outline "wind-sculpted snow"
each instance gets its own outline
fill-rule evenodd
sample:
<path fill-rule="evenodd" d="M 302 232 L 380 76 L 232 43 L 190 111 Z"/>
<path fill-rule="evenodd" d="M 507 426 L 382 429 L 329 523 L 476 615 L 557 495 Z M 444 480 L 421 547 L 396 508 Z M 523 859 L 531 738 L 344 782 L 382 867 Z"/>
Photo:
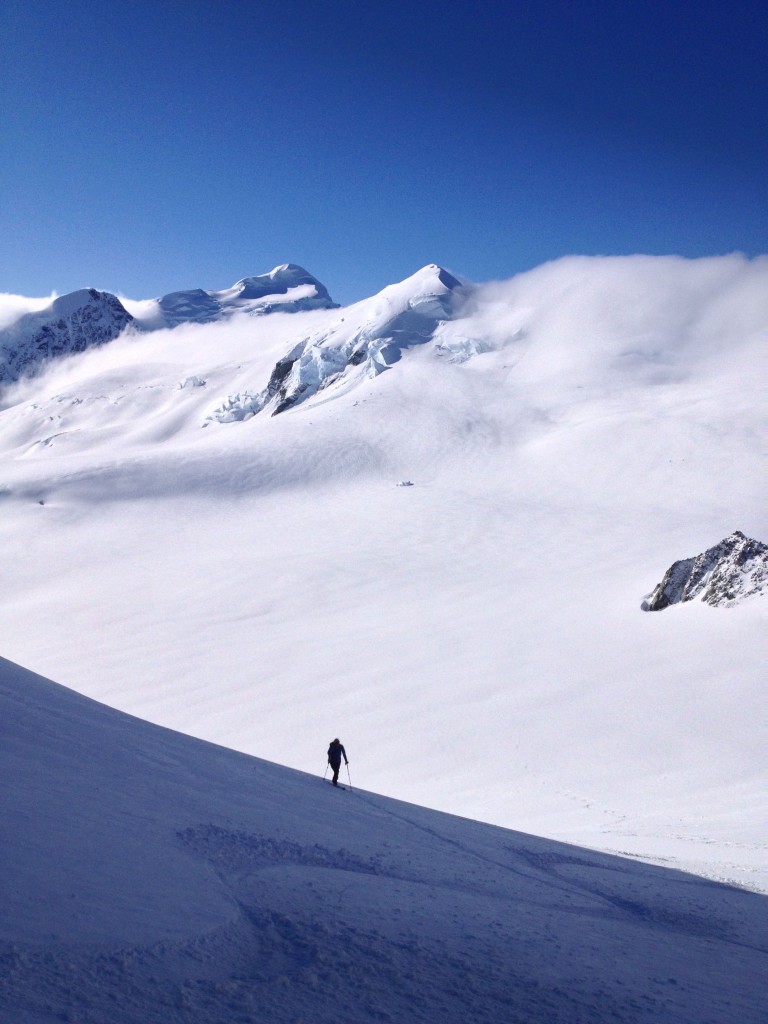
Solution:
<path fill-rule="evenodd" d="M 664 609 L 670 605 L 698 599 L 713 606 L 731 607 L 750 597 L 764 595 L 768 589 L 768 545 L 747 537 L 740 530 L 697 556 L 676 561 L 667 571 L 662 580 L 643 602 L 642 609 L 651 611 Z"/>
<path fill-rule="evenodd" d="M 11 783 L 0 790 L 2 900 L 0 904 L 0 1018 L 14 1024 L 49 1024 L 64 1020 L 93 1024 L 262 1024 L 406 1021 L 416 1024 L 523 1024 L 757 1024 L 762 1021 L 768 974 L 768 936 L 764 897 L 681 873 L 458 818 L 357 790 L 336 791 L 326 781 L 183 736 L 121 714 L 0 659 L 1 772 Z"/>

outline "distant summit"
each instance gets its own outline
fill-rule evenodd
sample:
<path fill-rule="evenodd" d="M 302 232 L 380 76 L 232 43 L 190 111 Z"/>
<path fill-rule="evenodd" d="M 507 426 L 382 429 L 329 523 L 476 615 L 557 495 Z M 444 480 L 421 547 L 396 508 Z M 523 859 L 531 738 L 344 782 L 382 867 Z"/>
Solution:
<path fill-rule="evenodd" d="M 140 314 L 132 315 L 114 294 L 93 289 L 83 289 L 58 297 L 42 310 L 24 315 L 0 332 L 0 385 L 35 373 L 50 359 L 77 353 L 113 341 L 129 324 L 141 332 L 173 327 L 188 323 L 210 323 L 227 319 L 236 314 L 263 315 L 277 311 L 291 313 L 312 309 L 337 309 L 324 285 L 297 264 L 281 264 L 267 274 L 243 278 L 230 288 L 220 291 L 208 291 L 200 288 L 170 293 L 151 303 Z"/>
<path fill-rule="evenodd" d="M 34 372 L 43 363 L 50 359 L 84 351 L 89 348 L 102 345 L 116 338 L 135 319 L 114 295 L 94 289 L 83 289 L 57 298 L 47 307 L 37 312 L 26 314 L 0 333 L 0 384 L 11 382 Z"/>
<path fill-rule="evenodd" d="M 662 610 L 670 605 L 698 599 L 713 606 L 732 606 L 747 598 L 765 593 L 768 588 L 768 545 L 747 537 L 740 531 L 736 531 L 717 545 L 694 557 L 677 561 L 667 571 L 662 580 L 643 602 L 642 609 L 648 611 Z"/>
<path fill-rule="evenodd" d="M 429 291 L 439 290 L 439 285 L 450 291 L 461 286 L 461 282 L 442 267 L 430 263 L 400 284 L 422 285 Z"/>
<path fill-rule="evenodd" d="M 24 315 L 0 332 L 0 385 L 36 373 L 47 360 L 83 351 L 113 340 L 130 324 L 135 331 L 148 332 L 191 324 L 206 324 L 223 321 L 237 315 L 261 316 L 276 312 L 290 313 L 341 308 L 331 298 L 325 286 L 301 266 L 286 262 L 261 275 L 245 277 L 220 292 L 197 288 L 169 293 L 155 300 L 125 305 L 113 294 L 86 288 L 60 297 L 40 311 Z M 232 397 L 211 417 L 225 421 L 246 418 L 268 407 L 273 414 L 284 410 L 340 379 L 353 367 L 372 377 L 399 360 L 404 349 L 431 340 L 439 323 L 452 319 L 453 292 L 463 286 L 459 280 L 438 265 L 429 264 L 408 278 L 346 308 L 337 323 L 318 334 L 310 336 L 279 360 L 261 393 Z"/>
<path fill-rule="evenodd" d="M 198 289 L 171 293 L 158 300 L 159 318 L 142 319 L 142 326 L 149 330 L 161 326 L 174 327 L 184 323 L 208 323 L 225 319 L 237 313 L 261 315 L 276 311 L 292 313 L 311 309 L 330 309 L 337 308 L 324 285 L 297 264 L 281 264 L 266 274 L 243 278 L 228 289 L 217 291 Z"/>
<path fill-rule="evenodd" d="M 300 266 L 288 263 L 277 266 L 267 274 L 245 278 L 235 284 L 229 292 L 236 292 L 241 299 L 259 299 L 269 296 L 286 295 L 289 291 L 301 288 L 310 290 L 315 297 L 335 306 L 331 299 L 325 286 Z M 216 294 L 224 296 L 230 293 L 222 292 Z"/>

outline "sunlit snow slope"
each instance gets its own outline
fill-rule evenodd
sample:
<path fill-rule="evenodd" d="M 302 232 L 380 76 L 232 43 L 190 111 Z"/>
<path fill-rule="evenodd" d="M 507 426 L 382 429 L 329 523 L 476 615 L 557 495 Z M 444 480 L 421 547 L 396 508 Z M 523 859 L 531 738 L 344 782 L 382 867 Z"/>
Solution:
<path fill-rule="evenodd" d="M 1 771 L 8 783 L 0 791 L 0 963 L 0 1020 L 20 1024 L 78 1021 L 87 1024 L 187 1024 L 392 1021 L 497 1024 L 588 1024 L 759 1024 L 765 1006 L 767 946 L 765 897 L 684 874 L 445 815 L 361 791 L 339 791 L 321 780 L 131 719 L 0 659 Z"/>
<path fill-rule="evenodd" d="M 51 365 L 45 375 L 5 391 L 0 402 L 0 647 L 6 655 L 85 693 L 142 717 L 309 772 L 322 774 L 328 740 L 340 734 L 360 785 L 418 803 L 593 847 L 651 858 L 718 878 L 768 889 L 765 843 L 765 600 L 758 597 L 729 610 L 694 602 L 644 614 L 640 605 L 673 562 L 709 548 L 735 531 L 768 540 L 764 463 L 765 338 L 768 321 L 768 260 L 731 257 L 693 261 L 674 258 L 564 259 L 504 282 L 471 287 L 434 266 L 349 308 L 249 316 L 122 336 L 98 349 Z"/>

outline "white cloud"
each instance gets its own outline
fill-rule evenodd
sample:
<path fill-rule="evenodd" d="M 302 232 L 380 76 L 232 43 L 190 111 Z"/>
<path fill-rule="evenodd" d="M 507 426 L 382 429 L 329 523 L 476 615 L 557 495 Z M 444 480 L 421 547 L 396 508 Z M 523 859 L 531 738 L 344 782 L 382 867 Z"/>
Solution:
<path fill-rule="evenodd" d="M 40 298 L 33 298 L 7 293 L 0 293 L 0 330 L 5 329 L 27 313 L 36 312 L 51 304 L 57 296 L 57 292 L 52 292 L 49 296 Z"/>

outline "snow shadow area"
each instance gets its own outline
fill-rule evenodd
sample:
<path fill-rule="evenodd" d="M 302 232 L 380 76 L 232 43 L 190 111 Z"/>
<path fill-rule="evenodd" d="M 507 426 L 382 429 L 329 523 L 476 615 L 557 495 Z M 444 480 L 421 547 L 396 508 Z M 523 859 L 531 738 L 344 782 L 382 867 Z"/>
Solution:
<path fill-rule="evenodd" d="M 67 1021 L 85 1024 L 247 1023 L 270 1024 L 383 1021 L 530 1024 L 632 1022 L 655 1024 L 749 1024 L 764 1019 L 768 970 L 768 917 L 765 897 L 704 879 L 447 815 L 357 790 L 336 790 L 326 781 L 183 736 L 109 709 L 11 663 L 0 661 L 3 778 L 0 861 L 0 1020 L 22 1024 Z"/>

